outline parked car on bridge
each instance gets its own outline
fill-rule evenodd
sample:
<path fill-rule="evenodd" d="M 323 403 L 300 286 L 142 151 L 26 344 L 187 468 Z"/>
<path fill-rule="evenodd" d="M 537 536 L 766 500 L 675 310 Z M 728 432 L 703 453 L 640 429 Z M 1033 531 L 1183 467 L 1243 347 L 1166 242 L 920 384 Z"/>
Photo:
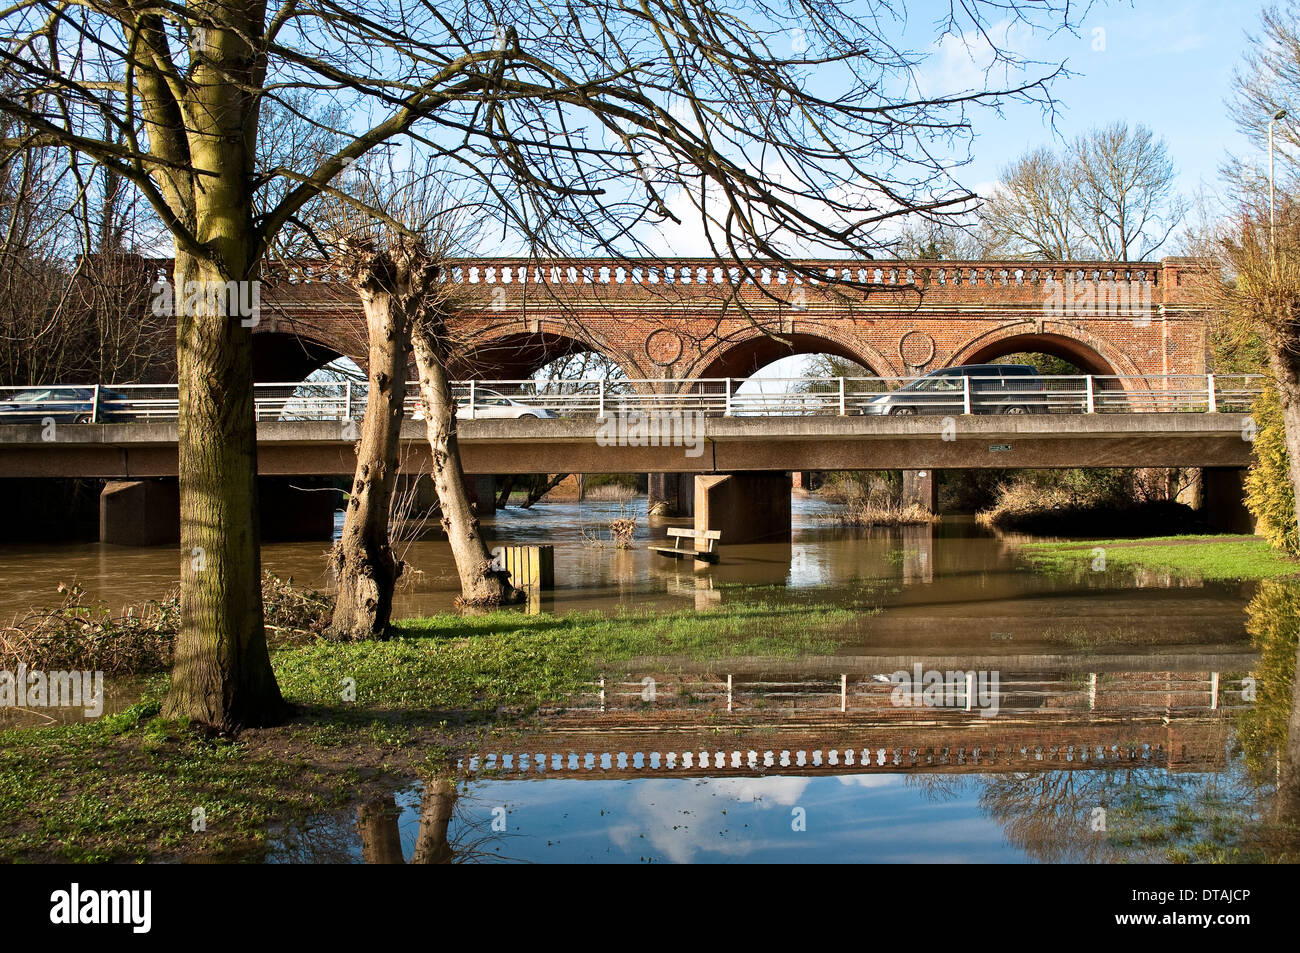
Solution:
<path fill-rule="evenodd" d="M 970 412 L 978 414 L 1022 414 L 1047 411 L 1047 386 L 1036 367 L 1020 364 L 984 364 L 953 367 L 936 370 L 898 389 L 870 399 L 859 406 L 863 415 L 904 415 L 927 414 L 957 415 L 965 412 L 966 378 L 969 378 Z"/>
<path fill-rule="evenodd" d="M 40 423 L 48 417 L 59 423 L 84 423 L 128 419 L 132 416 L 124 409 L 129 398 L 123 393 L 101 387 L 98 392 L 99 409 L 96 414 L 96 389 L 92 386 L 79 387 L 33 387 L 10 394 L 0 394 L 0 423 Z"/>
<path fill-rule="evenodd" d="M 528 404 L 504 395 L 494 390 L 476 387 L 472 417 L 476 419 L 516 419 L 529 418 L 556 419 L 559 415 L 544 407 Z M 459 419 L 471 419 L 468 397 L 458 401 L 456 414 Z M 421 399 L 417 399 L 412 419 L 421 420 L 425 418 L 423 403 Z"/>

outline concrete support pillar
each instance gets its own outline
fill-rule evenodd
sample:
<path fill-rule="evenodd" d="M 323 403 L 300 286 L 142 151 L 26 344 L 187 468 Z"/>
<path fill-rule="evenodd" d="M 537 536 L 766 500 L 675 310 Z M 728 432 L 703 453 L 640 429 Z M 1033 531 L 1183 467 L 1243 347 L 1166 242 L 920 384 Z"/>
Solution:
<path fill-rule="evenodd" d="M 475 475 L 465 474 L 471 503 L 475 504 L 477 515 L 482 516 L 489 515 L 495 512 L 496 492 L 496 481 L 494 475 Z"/>
<path fill-rule="evenodd" d="M 101 542 L 127 546 L 152 546 L 179 542 L 179 503 L 178 486 L 176 480 L 155 479 L 136 481 L 108 481 L 99 495 L 99 538 Z"/>
<path fill-rule="evenodd" d="M 108 481 L 100 494 L 100 541 L 117 545 L 136 546 L 164 545 L 179 542 L 179 495 L 177 482 L 168 478 L 138 481 Z M 342 497 L 331 488 L 300 489 L 285 478 L 264 478 L 259 480 L 260 540 L 267 542 L 332 540 L 334 532 L 335 512 Z"/>
<path fill-rule="evenodd" d="M 331 540 L 334 534 L 335 513 L 342 501 L 342 495 L 327 487 L 304 489 L 301 480 L 283 478 L 261 478 L 259 482 L 259 507 L 262 542 L 275 542 Z"/>
<path fill-rule="evenodd" d="M 648 511 L 650 515 L 669 516 L 692 516 L 695 511 L 695 493 L 692 475 L 675 473 L 649 473 L 648 478 Z"/>
<path fill-rule="evenodd" d="M 1247 472 L 1245 468 L 1207 468 L 1202 470 L 1202 499 L 1201 516 L 1212 530 L 1228 533 L 1248 534 L 1255 532 L 1255 520 L 1244 504 L 1245 496 L 1244 480 Z"/>
<path fill-rule="evenodd" d="M 727 475 L 699 475 L 694 478 L 695 501 L 694 510 L 694 527 L 696 531 L 721 530 L 720 546 L 765 541 L 789 541 L 791 537 L 791 479 L 789 473 L 773 472 L 746 472 Z"/>
<path fill-rule="evenodd" d="M 930 513 L 935 513 L 938 509 L 938 474 L 932 470 L 903 470 L 902 475 L 902 504 L 905 508 L 911 505 L 915 505 Z"/>

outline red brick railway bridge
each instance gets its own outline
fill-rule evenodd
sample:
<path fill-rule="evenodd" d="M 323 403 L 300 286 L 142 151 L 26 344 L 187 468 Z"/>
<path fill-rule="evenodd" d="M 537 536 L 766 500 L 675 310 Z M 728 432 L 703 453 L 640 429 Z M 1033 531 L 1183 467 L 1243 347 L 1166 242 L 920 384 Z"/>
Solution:
<path fill-rule="evenodd" d="M 854 362 L 876 377 L 906 377 L 944 367 L 987 362 L 1009 354 L 1038 351 L 1064 359 L 1085 373 L 1115 378 L 1104 386 L 1149 390 L 1151 375 L 1204 374 L 1207 366 L 1205 281 L 1212 273 L 1204 261 L 1167 258 L 1158 263 L 979 261 L 802 261 L 803 273 L 756 263 L 747 272 L 709 260 L 569 260 L 475 259 L 450 262 L 445 284 L 460 345 L 452 376 L 462 379 L 522 380 L 565 355 L 594 351 L 613 361 L 640 390 L 719 390 L 782 357 L 826 352 Z M 357 295 L 324 262 L 296 262 L 271 272 L 254 341 L 257 380 L 296 381 L 339 354 L 360 362 L 365 349 Z M 691 513 L 694 493 L 691 481 L 653 473 L 650 495 L 670 512 Z M 938 487 L 932 473 L 917 485 L 917 473 L 907 472 L 909 495 L 933 506 Z"/>
<path fill-rule="evenodd" d="M 453 378 L 521 382 L 563 356 L 594 351 L 615 363 L 639 392 L 725 391 L 773 361 L 792 355 L 826 353 L 850 360 L 875 377 L 900 378 L 950 366 L 981 363 L 1019 352 L 1041 352 L 1065 359 L 1085 374 L 1108 378 L 1097 386 L 1134 391 L 1178 386 L 1169 375 L 1203 375 L 1207 369 L 1207 262 L 1171 257 L 1158 262 L 894 261 L 802 261 L 796 271 L 757 262 L 745 271 L 710 260 L 517 259 L 499 258 L 449 261 L 443 283 L 457 344 Z M 254 328 L 254 376 L 261 383 L 295 383 L 341 355 L 365 365 L 365 324 L 356 291 L 325 261 L 295 261 L 272 266 L 263 278 L 259 321 Z M 788 534 L 789 474 L 767 474 L 730 481 L 750 496 L 769 500 L 778 526 L 749 528 L 756 536 Z M 694 513 L 699 489 L 690 475 L 651 472 L 650 496 L 657 511 Z M 935 470 L 905 470 L 904 489 L 910 501 L 934 507 L 937 495 Z M 1239 468 L 1216 473 L 1216 498 L 1231 499 L 1226 526 L 1241 527 Z M 157 279 L 170 280 L 170 260 L 148 262 Z M 489 477 L 475 481 L 481 503 L 490 505 Z"/>
<path fill-rule="evenodd" d="M 463 379 L 523 379 L 560 357 L 590 350 L 608 357 L 633 380 L 672 379 L 688 384 L 706 378 L 744 378 L 777 359 L 796 354 L 828 353 L 853 361 L 878 377 L 903 377 L 947 366 L 980 363 L 1017 352 L 1042 352 L 1065 359 L 1087 374 L 1128 377 L 1206 372 L 1205 263 L 1169 257 L 1158 263 L 967 261 L 800 261 L 823 279 L 810 281 L 780 268 L 754 265 L 748 275 L 708 260 L 560 260 L 482 259 L 453 261 L 446 276 L 461 348 L 453 375 Z M 256 376 L 259 381 L 294 381 L 341 354 L 360 362 L 365 351 L 360 310 L 355 293 L 324 262 L 300 262 L 276 267 L 267 277 L 255 339 Z"/>

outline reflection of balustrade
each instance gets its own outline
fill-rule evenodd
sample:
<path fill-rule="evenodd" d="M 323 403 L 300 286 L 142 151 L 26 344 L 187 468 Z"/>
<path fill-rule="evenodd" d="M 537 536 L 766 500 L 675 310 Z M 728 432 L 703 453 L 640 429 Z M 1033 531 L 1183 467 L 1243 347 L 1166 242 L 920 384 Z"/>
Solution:
<path fill-rule="evenodd" d="M 1093 673 L 1085 675 L 997 674 L 990 694 L 988 678 L 972 679 L 973 670 L 938 673 L 961 676 L 938 683 L 940 705 L 927 702 L 925 684 L 895 685 L 887 675 L 845 674 L 826 676 L 649 675 L 636 678 L 604 678 L 569 697 L 562 710 L 571 714 L 628 712 L 647 713 L 720 712 L 779 715 L 840 713 L 879 716 L 949 712 L 978 716 L 981 707 L 1005 714 L 1105 712 L 1115 714 L 1228 711 L 1248 707 L 1242 700 L 1243 678 L 1227 679 L 1219 673 Z"/>
<path fill-rule="evenodd" d="M 1057 768 L 1094 768 L 1122 764 L 1165 765 L 1170 757 L 1164 745 L 1147 743 L 1079 744 L 970 744 L 954 745 L 916 745 L 796 749 L 780 748 L 721 750 L 711 745 L 679 750 L 654 751 L 512 752 L 476 754 L 457 760 L 457 770 L 469 774 L 509 775 L 586 774 L 652 771 L 713 774 L 798 769 L 830 771 L 834 769 L 987 768 L 1020 765 Z"/>

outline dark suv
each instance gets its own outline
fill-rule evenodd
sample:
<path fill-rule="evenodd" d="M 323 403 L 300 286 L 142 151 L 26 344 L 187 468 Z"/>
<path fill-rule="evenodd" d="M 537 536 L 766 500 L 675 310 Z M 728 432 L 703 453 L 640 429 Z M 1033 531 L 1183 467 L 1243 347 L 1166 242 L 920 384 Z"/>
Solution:
<path fill-rule="evenodd" d="M 965 412 L 966 378 L 969 378 L 970 412 L 980 414 L 1020 414 L 1047 411 L 1047 388 L 1036 367 L 1017 364 L 983 364 L 945 368 L 934 371 L 898 389 L 871 399 L 860 405 L 861 413 L 868 415 L 961 414 Z"/>

